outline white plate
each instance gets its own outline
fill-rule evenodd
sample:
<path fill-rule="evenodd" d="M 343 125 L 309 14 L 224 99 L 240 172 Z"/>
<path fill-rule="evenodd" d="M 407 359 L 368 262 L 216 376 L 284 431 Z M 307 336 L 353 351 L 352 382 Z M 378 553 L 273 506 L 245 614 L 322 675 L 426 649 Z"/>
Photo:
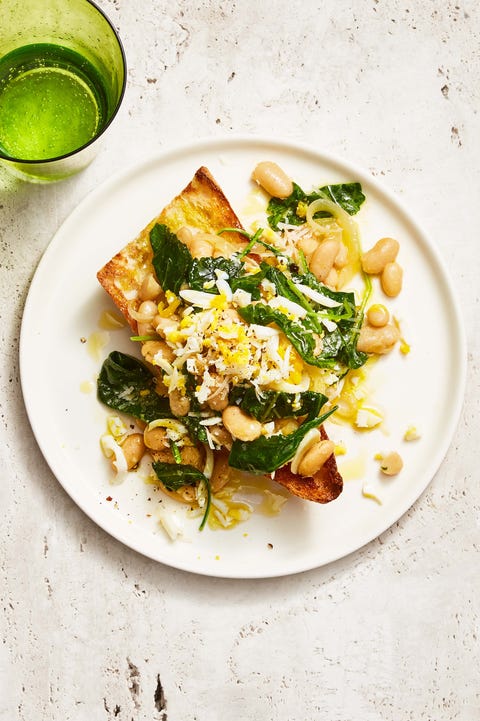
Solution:
<path fill-rule="evenodd" d="M 457 423 L 463 397 L 465 373 L 465 342 L 456 300 L 438 253 L 404 207 L 367 172 L 327 154 L 299 144 L 254 138 L 225 138 L 200 142 L 170 151 L 117 176 L 90 194 L 75 210 L 53 238 L 38 267 L 29 292 L 23 317 L 20 350 L 22 388 L 31 425 L 40 447 L 55 476 L 79 507 L 112 536 L 147 556 L 174 567 L 212 576 L 246 578 L 279 576 L 318 567 L 358 549 L 388 528 L 416 501 L 434 475 L 446 453 Z M 347 481 L 340 499 L 323 507 L 291 497 L 278 517 L 254 514 L 249 521 L 229 531 L 197 531 L 198 519 L 189 523 L 186 540 L 171 542 L 150 514 L 158 499 L 152 486 L 146 486 L 135 474 L 122 486 L 111 486 L 108 464 L 100 452 L 99 442 L 108 412 L 85 387 L 93 384 L 101 364 L 80 340 L 98 330 L 98 321 L 103 311 L 113 307 L 96 280 L 96 271 L 129 241 L 187 184 L 199 166 L 207 165 L 242 219 L 251 187 L 250 174 L 256 163 L 265 159 L 275 160 L 304 188 L 344 181 L 360 181 L 368 200 L 358 217 L 365 248 L 387 234 L 401 240 L 400 260 L 405 270 L 404 290 L 390 305 L 412 350 L 406 357 L 395 351 L 375 365 L 372 379 L 375 405 L 385 410 L 384 429 L 361 434 L 339 424 L 330 424 L 329 431 L 336 441 L 344 440 L 351 460 L 349 474 L 364 476 Z M 381 480 L 374 454 L 391 449 L 399 450 L 404 460 L 404 470 L 395 478 Z M 132 351 L 127 329 L 112 332 L 101 358 L 114 349 Z M 370 482 L 382 500 L 382 506 L 361 496 L 364 482 Z M 402 439 L 406 428 L 413 423 L 421 430 L 421 439 L 407 444 Z"/>

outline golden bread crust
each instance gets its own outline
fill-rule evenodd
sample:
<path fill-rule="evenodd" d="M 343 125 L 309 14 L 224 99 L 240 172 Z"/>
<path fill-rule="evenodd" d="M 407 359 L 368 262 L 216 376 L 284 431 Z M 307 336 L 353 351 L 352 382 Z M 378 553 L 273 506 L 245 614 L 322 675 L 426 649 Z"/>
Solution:
<path fill-rule="evenodd" d="M 141 301 L 136 297 L 146 274 L 152 271 L 152 254 L 149 237 L 151 229 L 158 223 L 164 224 L 174 233 L 184 226 L 191 226 L 208 233 L 216 233 L 225 227 L 242 229 L 242 225 L 230 205 L 226 197 L 208 170 L 203 166 L 197 170 L 192 180 L 181 193 L 176 196 L 141 232 L 98 271 L 97 276 L 99 281 L 128 322 L 133 331 L 137 333 L 137 323 L 130 313 L 131 308 L 136 310 Z M 241 246 L 245 244 L 243 236 L 231 233 L 228 238 Z"/>

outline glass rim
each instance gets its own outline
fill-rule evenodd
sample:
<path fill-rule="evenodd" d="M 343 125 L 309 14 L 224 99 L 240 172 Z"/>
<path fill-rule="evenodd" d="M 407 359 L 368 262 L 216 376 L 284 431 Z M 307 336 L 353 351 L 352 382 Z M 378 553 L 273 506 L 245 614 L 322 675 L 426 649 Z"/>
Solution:
<path fill-rule="evenodd" d="M 74 156 L 90 146 L 100 138 L 111 124 L 119 111 L 123 99 L 125 94 L 127 78 L 127 65 L 124 47 L 118 32 L 104 10 L 97 5 L 93 0 L 86 0 L 95 10 L 103 16 L 112 31 L 118 45 L 121 55 L 123 71 L 123 79 L 120 93 L 114 109 L 108 121 L 102 128 L 100 132 L 83 145 L 65 154 L 49 158 L 42 159 L 27 159 L 17 158 L 7 154 L 0 149 L 0 159 L 8 161 L 12 163 L 18 163 L 24 165 L 36 166 L 56 162 Z"/>

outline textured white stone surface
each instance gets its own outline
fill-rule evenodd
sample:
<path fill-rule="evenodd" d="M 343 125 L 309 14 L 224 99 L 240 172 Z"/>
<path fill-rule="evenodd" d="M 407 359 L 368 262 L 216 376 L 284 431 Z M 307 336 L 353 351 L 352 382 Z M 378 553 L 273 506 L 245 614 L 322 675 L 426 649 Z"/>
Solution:
<path fill-rule="evenodd" d="M 122 109 L 97 160 L 79 176 L 51 187 L 25 185 L 0 174 L 0 412 L 1 416 L 0 551 L 0 718 L 4 721 L 418 721 L 477 721 L 480 717 L 479 593 L 480 496 L 478 487 L 480 326 L 479 322 L 480 64 L 480 12 L 477 0 L 391 0 L 321 1 L 99 0 L 123 37 L 129 67 L 127 92 Z M 31 277 L 54 232 L 82 198 L 110 175 L 160 149 L 197 138 L 233 133 L 269 134 L 308 142 L 365 166 L 408 204 L 442 251 L 461 299 L 469 342 L 468 388 L 463 414 L 447 457 L 425 494 L 395 526 L 365 548 L 330 566 L 289 578 L 250 582 L 212 580 L 172 570 L 137 555 L 102 532 L 67 497 L 41 456 L 26 419 L 18 376 L 18 340 L 23 306 Z"/>

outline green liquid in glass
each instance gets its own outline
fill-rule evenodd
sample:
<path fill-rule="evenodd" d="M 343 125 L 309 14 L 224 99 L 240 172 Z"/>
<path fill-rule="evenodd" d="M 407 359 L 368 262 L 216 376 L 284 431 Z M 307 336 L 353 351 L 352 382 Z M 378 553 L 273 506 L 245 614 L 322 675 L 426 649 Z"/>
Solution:
<path fill-rule="evenodd" d="M 78 53 L 62 46 L 47 44 L 33 44 L 19 48 L 0 59 L 0 150 L 12 158 L 26 160 L 48 160 L 67 154 L 80 148 L 92 140 L 103 126 L 108 116 L 108 98 L 100 75 L 93 65 Z"/>

